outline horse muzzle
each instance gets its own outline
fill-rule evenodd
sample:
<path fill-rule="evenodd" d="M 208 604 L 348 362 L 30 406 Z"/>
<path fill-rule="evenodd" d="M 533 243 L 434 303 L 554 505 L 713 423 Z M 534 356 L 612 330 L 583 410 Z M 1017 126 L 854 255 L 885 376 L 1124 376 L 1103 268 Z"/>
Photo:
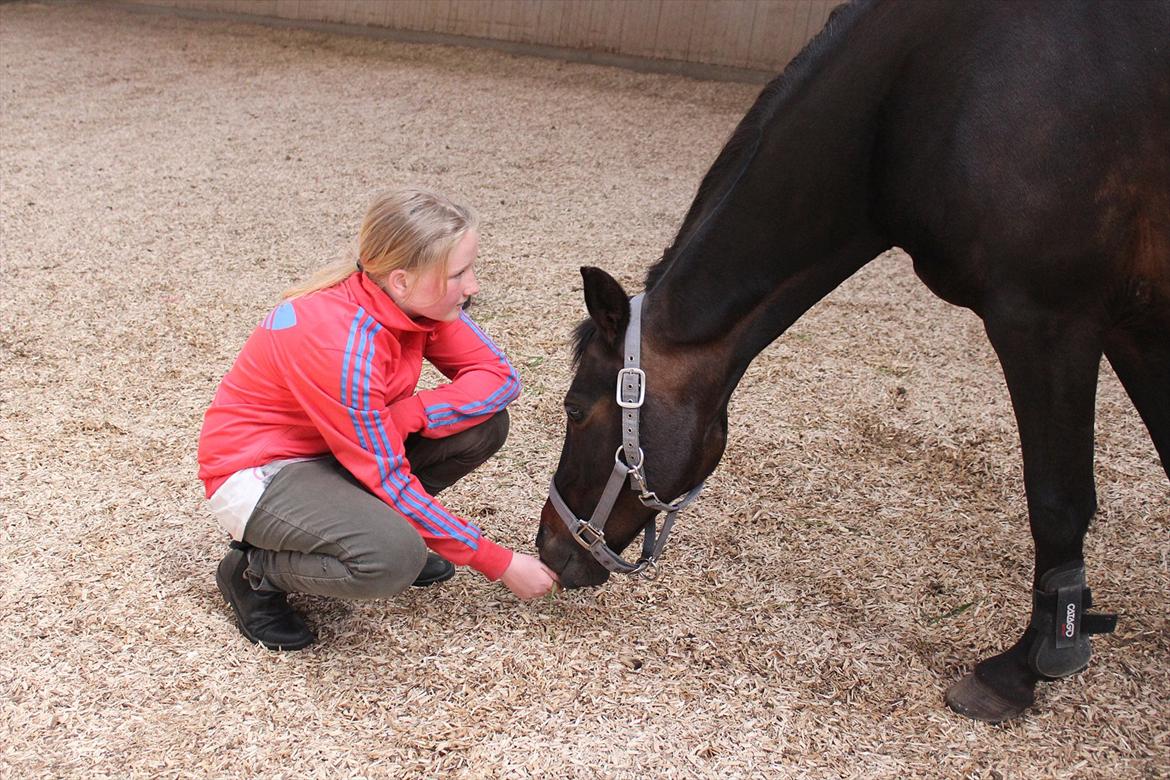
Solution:
<path fill-rule="evenodd" d="M 536 540 L 540 560 L 559 575 L 561 586 L 567 589 L 598 586 L 606 582 L 611 574 L 569 535 L 551 502 L 547 500 L 542 508 L 540 525 Z"/>

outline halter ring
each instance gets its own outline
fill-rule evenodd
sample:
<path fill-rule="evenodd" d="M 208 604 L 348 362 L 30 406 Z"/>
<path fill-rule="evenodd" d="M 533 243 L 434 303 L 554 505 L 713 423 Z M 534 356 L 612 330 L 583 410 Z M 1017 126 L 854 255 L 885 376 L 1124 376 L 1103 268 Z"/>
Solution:
<path fill-rule="evenodd" d="M 632 465 L 625 462 L 621 457 L 624 450 L 624 446 L 619 446 L 615 452 L 614 458 L 615 462 L 620 464 L 627 468 L 630 472 L 639 473 L 644 460 L 644 453 L 641 447 L 638 448 L 638 462 Z"/>

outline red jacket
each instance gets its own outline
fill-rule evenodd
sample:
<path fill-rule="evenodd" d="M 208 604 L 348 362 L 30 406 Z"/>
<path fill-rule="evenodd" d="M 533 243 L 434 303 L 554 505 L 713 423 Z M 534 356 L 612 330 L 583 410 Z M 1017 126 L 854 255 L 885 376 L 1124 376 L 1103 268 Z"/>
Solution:
<path fill-rule="evenodd" d="M 333 287 L 282 303 L 256 327 L 221 384 L 205 417 L 199 443 L 199 474 L 209 498 L 232 473 L 279 459 L 333 454 L 343 466 L 417 528 L 428 547 L 454 564 L 469 565 L 494 580 L 500 577 L 511 561 L 512 553 L 486 539 L 475 525 L 453 514 L 423 489 L 404 457 L 403 439 L 414 430 L 431 439 L 449 436 L 469 428 L 505 407 L 520 393 L 520 379 L 504 355 L 465 313 L 455 322 L 414 322 L 365 273 L 356 273 Z M 452 381 L 448 384 L 415 393 L 424 357 Z"/>

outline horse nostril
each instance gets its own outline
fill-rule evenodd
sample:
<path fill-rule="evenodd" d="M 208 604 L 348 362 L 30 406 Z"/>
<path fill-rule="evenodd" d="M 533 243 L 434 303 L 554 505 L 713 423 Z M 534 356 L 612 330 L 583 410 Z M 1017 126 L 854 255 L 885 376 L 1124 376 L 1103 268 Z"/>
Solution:
<path fill-rule="evenodd" d="M 538 549 L 542 548 L 543 544 L 544 537 L 545 531 L 545 527 L 542 523 L 538 528 L 535 540 L 535 544 Z"/>

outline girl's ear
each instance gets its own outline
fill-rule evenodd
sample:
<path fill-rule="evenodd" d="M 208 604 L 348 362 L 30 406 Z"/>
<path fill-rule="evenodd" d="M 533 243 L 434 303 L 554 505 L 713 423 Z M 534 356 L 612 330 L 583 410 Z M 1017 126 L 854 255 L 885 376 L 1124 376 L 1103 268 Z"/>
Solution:
<path fill-rule="evenodd" d="M 614 347 L 618 347 L 630 320 L 630 309 L 628 297 L 620 284 L 602 269 L 594 267 L 584 267 L 580 269 L 584 282 L 584 294 L 587 308 L 600 333 L 609 345 Z"/>
<path fill-rule="evenodd" d="M 383 284 L 387 292 L 397 301 L 405 298 L 409 293 L 412 281 L 408 273 L 402 269 L 395 269 L 388 274 Z"/>

